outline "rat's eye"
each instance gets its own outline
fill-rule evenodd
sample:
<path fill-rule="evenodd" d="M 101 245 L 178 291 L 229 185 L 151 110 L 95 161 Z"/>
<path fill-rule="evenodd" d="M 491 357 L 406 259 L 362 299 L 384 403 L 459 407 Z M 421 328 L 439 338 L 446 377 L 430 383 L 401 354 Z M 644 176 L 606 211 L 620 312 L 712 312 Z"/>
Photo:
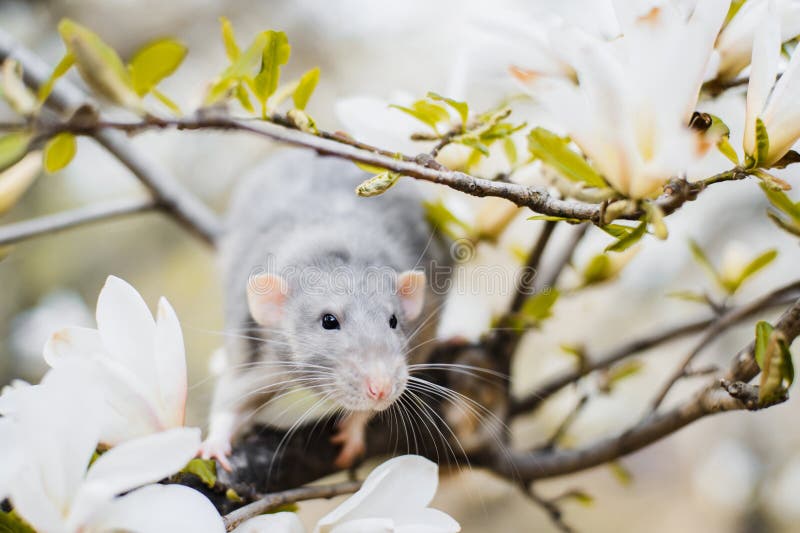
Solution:
<path fill-rule="evenodd" d="M 334 315 L 330 314 L 325 314 L 322 318 L 322 327 L 327 330 L 340 329 L 340 325 L 338 319 Z"/>
<path fill-rule="evenodd" d="M 389 321 L 390 328 L 395 329 L 397 326 L 397 319 L 396 315 L 393 314 L 390 318 Z"/>

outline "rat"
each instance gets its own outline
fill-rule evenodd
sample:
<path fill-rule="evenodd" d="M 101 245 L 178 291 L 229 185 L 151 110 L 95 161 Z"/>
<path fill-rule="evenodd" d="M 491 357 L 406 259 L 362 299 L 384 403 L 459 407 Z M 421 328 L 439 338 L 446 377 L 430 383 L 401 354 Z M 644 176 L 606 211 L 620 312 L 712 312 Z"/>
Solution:
<path fill-rule="evenodd" d="M 451 264 L 442 237 L 427 224 L 421 195 L 412 180 L 401 180 L 382 196 L 360 199 L 354 189 L 369 176 L 352 163 L 293 148 L 272 157 L 254 170 L 233 192 L 219 249 L 225 294 L 226 341 L 224 347 L 225 368 L 217 380 L 211 406 L 208 435 L 201 448 L 201 457 L 214 458 L 229 471 L 232 440 L 257 423 L 288 429 L 333 414 L 340 416 L 332 442 L 342 445 L 335 466 L 348 469 L 365 451 L 365 428 L 372 417 L 390 407 L 404 392 L 409 376 L 408 364 L 424 362 L 434 344 L 438 314 L 444 291 L 433 289 L 433 276 L 441 287 Z"/>

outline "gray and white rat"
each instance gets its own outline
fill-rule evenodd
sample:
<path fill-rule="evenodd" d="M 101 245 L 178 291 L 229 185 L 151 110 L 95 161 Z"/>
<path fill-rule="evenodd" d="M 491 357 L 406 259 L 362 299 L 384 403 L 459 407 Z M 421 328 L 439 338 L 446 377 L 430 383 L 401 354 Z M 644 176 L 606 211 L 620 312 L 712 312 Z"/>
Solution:
<path fill-rule="evenodd" d="M 364 430 L 371 417 L 392 405 L 405 390 L 411 363 L 423 362 L 433 343 L 442 295 L 430 288 L 434 273 L 440 287 L 450 265 L 442 243 L 427 224 L 421 200 L 413 183 L 401 181 L 383 196 L 360 199 L 353 190 L 368 176 L 351 163 L 299 150 L 288 150 L 268 160 L 240 184 L 232 197 L 226 229 L 220 248 L 225 288 L 226 345 L 227 367 L 218 380 L 212 403 L 208 434 L 200 455 L 215 458 L 228 470 L 232 439 L 255 423 L 291 428 L 323 416 L 338 413 L 341 417 L 334 441 L 343 445 L 335 466 L 348 468 L 364 450 Z"/>

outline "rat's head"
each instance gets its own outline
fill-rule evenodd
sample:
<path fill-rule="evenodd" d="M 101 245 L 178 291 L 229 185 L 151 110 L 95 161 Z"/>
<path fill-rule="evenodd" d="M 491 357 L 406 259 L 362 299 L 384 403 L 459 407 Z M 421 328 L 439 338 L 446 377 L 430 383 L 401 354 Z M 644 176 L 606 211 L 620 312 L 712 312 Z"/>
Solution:
<path fill-rule="evenodd" d="M 404 392 L 408 378 L 407 348 L 414 326 L 423 309 L 426 281 L 425 274 L 419 271 L 393 272 L 383 277 L 384 283 L 367 280 L 365 272 L 346 272 L 355 283 L 343 284 L 330 272 L 318 272 L 316 279 L 300 282 L 295 278 L 286 278 L 272 274 L 260 274 L 251 277 L 248 286 L 248 305 L 254 320 L 268 331 L 280 330 L 289 347 L 289 359 L 296 364 L 297 385 L 312 387 L 322 392 L 342 408 L 351 411 L 380 411 L 389 407 Z"/>

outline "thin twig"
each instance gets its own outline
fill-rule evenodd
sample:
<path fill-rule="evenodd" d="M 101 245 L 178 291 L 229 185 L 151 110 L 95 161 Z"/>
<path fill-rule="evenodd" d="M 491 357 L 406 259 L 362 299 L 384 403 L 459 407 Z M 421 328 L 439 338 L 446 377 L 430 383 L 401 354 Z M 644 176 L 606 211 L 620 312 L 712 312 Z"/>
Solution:
<path fill-rule="evenodd" d="M 800 291 L 800 282 L 796 282 L 780 288 L 760 297 L 748 304 L 732 310 L 722 315 L 716 320 L 711 325 L 693 348 L 682 361 L 663 386 L 652 402 L 651 410 L 655 411 L 663 402 L 670 390 L 679 380 L 687 375 L 687 370 L 691 362 L 713 341 L 725 330 L 732 325 L 760 310 L 770 303 L 787 295 Z"/>
<path fill-rule="evenodd" d="M 562 511 L 556 502 L 547 499 L 538 495 L 534 489 L 533 484 L 522 483 L 521 488 L 525 495 L 545 512 L 556 529 L 562 533 L 574 533 L 574 529 L 567 524 L 564 520 Z"/>
<path fill-rule="evenodd" d="M 361 486 L 361 481 L 349 481 L 335 484 L 307 486 L 267 495 L 224 516 L 226 531 L 231 531 L 247 519 L 266 513 L 284 505 L 312 499 L 329 499 L 341 495 L 355 493 Z"/>
<path fill-rule="evenodd" d="M 544 445 L 539 448 L 549 450 L 554 449 L 563 438 L 566 433 L 576 420 L 580 414 L 588 404 L 590 398 L 588 394 L 583 394 L 576 404 L 562 421 Z"/>
<path fill-rule="evenodd" d="M 38 236 L 52 234 L 72 228 L 100 221 L 108 220 L 156 209 L 158 205 L 151 199 L 126 199 L 96 204 L 59 213 L 35 218 L 31 220 L 0 226 L 0 246 L 12 244 Z"/>

